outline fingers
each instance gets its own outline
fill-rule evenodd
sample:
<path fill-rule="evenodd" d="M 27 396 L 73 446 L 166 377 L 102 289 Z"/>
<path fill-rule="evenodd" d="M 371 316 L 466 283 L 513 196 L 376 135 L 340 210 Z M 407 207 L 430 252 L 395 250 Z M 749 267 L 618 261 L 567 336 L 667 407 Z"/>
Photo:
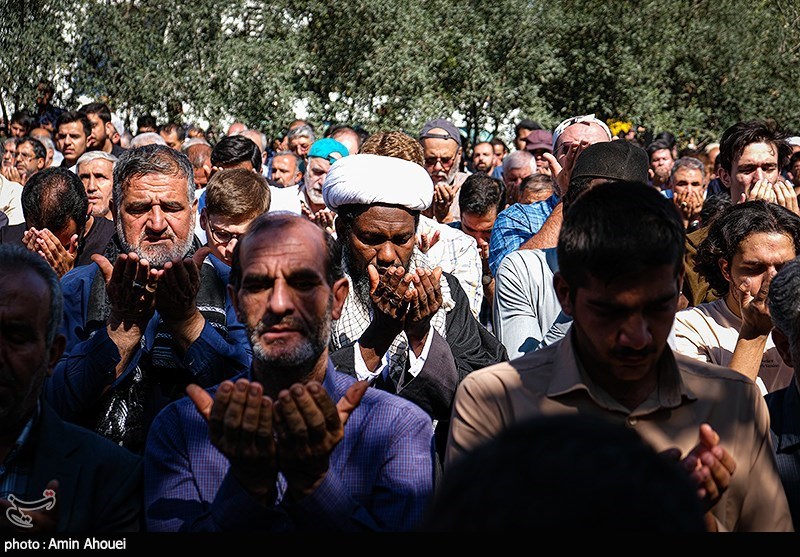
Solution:
<path fill-rule="evenodd" d="M 98 254 L 92 254 L 91 259 L 94 263 L 98 265 L 101 273 L 102 273 L 106 283 L 108 283 L 111 281 L 114 268 L 108 260 L 107 258 L 102 255 Z"/>
<path fill-rule="evenodd" d="M 556 176 L 561 172 L 562 168 L 558 162 L 555 156 L 551 153 L 543 153 L 543 157 L 546 161 L 549 169 L 551 173 L 551 175 Z"/>
<path fill-rule="evenodd" d="M 705 423 L 700 425 L 699 432 L 699 443 L 709 449 L 710 449 L 718 445 L 720 440 L 719 435 L 709 424 Z"/>
<path fill-rule="evenodd" d="M 380 275 L 377 270 L 377 269 L 374 265 L 370 264 L 367 269 L 369 278 L 370 286 L 370 292 L 372 295 L 375 291 L 380 281 Z"/>
<path fill-rule="evenodd" d="M 234 384 L 230 381 L 223 381 L 217 389 L 209 417 L 209 435 L 212 442 L 216 445 L 221 439 L 223 435 L 223 423 L 234 389 Z"/>
<path fill-rule="evenodd" d="M 212 408 L 215 400 L 202 388 L 195 384 L 189 384 L 186 388 L 186 394 L 191 399 L 199 413 L 200 413 L 207 422 L 209 421 Z"/>
<path fill-rule="evenodd" d="M 337 403 L 336 408 L 340 423 L 344 426 L 352 413 L 359 405 L 369 385 L 367 381 L 362 380 L 354 383 L 349 387 L 345 394 Z"/>
<path fill-rule="evenodd" d="M 206 257 L 211 253 L 211 249 L 207 246 L 202 246 L 204 247 L 199 248 L 192 257 L 191 260 L 194 264 L 196 268 L 200 269 Z"/>

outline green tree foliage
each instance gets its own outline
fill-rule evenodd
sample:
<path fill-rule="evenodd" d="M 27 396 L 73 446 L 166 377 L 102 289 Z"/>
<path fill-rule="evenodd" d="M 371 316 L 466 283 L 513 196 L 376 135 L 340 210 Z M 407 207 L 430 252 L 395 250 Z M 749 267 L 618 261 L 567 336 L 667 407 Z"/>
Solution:
<path fill-rule="evenodd" d="M 370 130 L 403 129 L 414 134 L 426 119 L 443 116 L 460 118 L 471 141 L 508 130 L 518 118 L 529 117 L 551 127 L 566 116 L 594 111 L 603 117 L 634 121 L 654 131 L 671 130 L 684 140 L 712 140 L 737 119 L 769 117 L 797 133 L 800 129 L 800 113 L 795 108 L 800 91 L 800 6 L 797 2 L 682 0 L 617 0 L 609 3 L 592 0 L 500 0 L 488 3 L 475 0 L 273 0 L 31 0 L 24 2 L 1 0 L 5 5 L 0 23 L 0 94 L 5 108 L 33 107 L 34 87 L 40 76 L 52 76 L 63 104 L 75 109 L 79 98 L 105 99 L 114 109 L 130 115 L 154 113 L 161 122 L 205 120 L 216 126 L 235 118 L 275 136 L 295 115 L 296 105 L 302 104 L 317 127 L 336 121 L 362 125 Z"/>

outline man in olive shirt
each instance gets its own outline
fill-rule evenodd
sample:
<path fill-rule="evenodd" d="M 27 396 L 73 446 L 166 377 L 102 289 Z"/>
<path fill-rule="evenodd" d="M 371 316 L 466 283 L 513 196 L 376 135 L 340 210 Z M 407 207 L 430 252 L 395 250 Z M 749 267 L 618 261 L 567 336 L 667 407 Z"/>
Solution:
<path fill-rule="evenodd" d="M 698 484 L 698 492 L 705 506 L 707 527 L 711 530 L 762 531 L 792 531 L 792 522 L 770 445 L 768 411 L 754 382 L 732 370 L 685 358 L 668 349 L 667 340 L 674 319 L 683 276 L 683 222 L 671 202 L 654 189 L 636 184 L 611 182 L 590 189 L 576 200 L 565 217 L 558 244 L 559 271 L 553 281 L 563 311 L 574 318 L 570 333 L 561 341 L 512 361 L 473 372 L 462 381 L 456 393 L 445 459 L 445 474 L 454 461 L 514 423 L 531 416 L 571 413 L 588 414 L 626 425 L 637 432 L 658 451 L 680 452 L 685 469 Z"/>

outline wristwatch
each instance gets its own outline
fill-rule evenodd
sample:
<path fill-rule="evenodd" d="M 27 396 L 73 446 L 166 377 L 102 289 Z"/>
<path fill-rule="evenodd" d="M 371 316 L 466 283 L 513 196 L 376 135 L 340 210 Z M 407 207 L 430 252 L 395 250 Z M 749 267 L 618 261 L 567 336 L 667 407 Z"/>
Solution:
<path fill-rule="evenodd" d="M 492 282 L 493 278 L 491 274 L 484 274 L 482 277 L 482 283 L 484 286 L 488 285 Z"/>

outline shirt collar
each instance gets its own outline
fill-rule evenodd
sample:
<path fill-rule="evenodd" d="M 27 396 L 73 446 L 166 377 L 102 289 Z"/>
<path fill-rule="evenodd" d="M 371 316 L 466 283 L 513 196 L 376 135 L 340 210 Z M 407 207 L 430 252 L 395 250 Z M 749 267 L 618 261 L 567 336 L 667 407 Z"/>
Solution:
<path fill-rule="evenodd" d="M 645 415 L 661 409 L 678 407 L 686 400 L 696 400 L 697 396 L 684 382 L 674 355 L 670 348 L 666 347 L 657 364 L 659 368 L 659 377 L 658 386 L 639 407 L 632 412 L 612 397 L 593 381 L 578 357 L 577 357 L 574 344 L 574 327 L 557 346 L 557 352 L 553 367 L 558 372 L 552 374 L 547 390 L 547 398 L 558 398 L 577 391 L 583 391 L 598 405 L 607 409 L 620 411 L 626 414 Z"/>

